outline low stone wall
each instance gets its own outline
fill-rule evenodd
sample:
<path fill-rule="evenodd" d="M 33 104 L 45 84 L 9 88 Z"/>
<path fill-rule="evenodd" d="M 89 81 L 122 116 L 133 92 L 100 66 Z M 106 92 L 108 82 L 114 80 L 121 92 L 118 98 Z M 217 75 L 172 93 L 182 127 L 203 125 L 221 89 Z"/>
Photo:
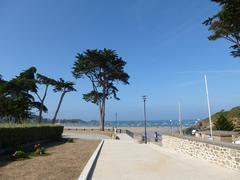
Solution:
<path fill-rule="evenodd" d="M 187 154 L 193 157 L 204 159 L 212 163 L 222 166 L 240 171 L 240 146 L 228 143 L 224 143 L 216 142 L 209 141 L 199 140 L 195 138 L 181 136 L 163 135 L 162 138 L 162 146 L 165 147 Z"/>

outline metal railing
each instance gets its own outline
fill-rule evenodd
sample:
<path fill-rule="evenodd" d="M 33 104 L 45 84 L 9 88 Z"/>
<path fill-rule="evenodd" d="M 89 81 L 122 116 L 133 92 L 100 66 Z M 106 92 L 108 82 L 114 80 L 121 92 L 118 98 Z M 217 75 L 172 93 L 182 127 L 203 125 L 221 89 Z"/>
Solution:
<path fill-rule="evenodd" d="M 128 130 L 126 130 L 126 134 L 133 138 L 134 138 L 134 133 Z"/>

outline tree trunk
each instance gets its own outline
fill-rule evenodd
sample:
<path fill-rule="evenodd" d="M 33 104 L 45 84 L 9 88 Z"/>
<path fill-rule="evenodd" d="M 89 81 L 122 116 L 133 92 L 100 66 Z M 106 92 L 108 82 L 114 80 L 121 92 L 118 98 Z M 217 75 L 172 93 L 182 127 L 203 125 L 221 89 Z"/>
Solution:
<path fill-rule="evenodd" d="M 100 119 L 101 117 L 100 126 L 100 130 L 103 131 L 104 131 L 105 124 L 104 126 L 105 122 L 105 99 L 101 102 L 100 109 Z"/>
<path fill-rule="evenodd" d="M 66 91 L 64 91 L 61 96 L 59 102 L 54 116 L 52 120 L 53 125 L 56 121 L 57 115 L 59 111 L 61 104 L 65 94 L 66 94 Z"/>
<path fill-rule="evenodd" d="M 42 115 L 44 103 L 47 93 L 49 84 L 48 86 L 47 84 L 46 86 L 43 98 L 39 100 L 41 101 L 41 103 L 39 113 L 39 117 L 38 120 L 40 124 L 42 121 Z"/>
<path fill-rule="evenodd" d="M 41 123 L 42 121 L 42 117 L 43 105 L 43 101 L 41 101 L 41 105 L 39 111 L 38 123 Z"/>

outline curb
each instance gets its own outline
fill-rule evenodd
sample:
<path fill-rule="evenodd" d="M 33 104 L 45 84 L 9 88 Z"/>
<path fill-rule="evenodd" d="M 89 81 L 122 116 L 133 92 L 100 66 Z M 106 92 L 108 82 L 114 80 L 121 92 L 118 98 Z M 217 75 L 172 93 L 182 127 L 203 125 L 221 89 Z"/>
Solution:
<path fill-rule="evenodd" d="M 96 150 L 94 152 L 84 168 L 82 172 L 78 178 L 78 180 L 86 180 L 90 179 L 90 178 L 92 174 L 91 174 L 93 171 L 99 155 L 101 150 L 104 143 L 104 139 L 103 141 L 102 139 L 98 146 Z"/>

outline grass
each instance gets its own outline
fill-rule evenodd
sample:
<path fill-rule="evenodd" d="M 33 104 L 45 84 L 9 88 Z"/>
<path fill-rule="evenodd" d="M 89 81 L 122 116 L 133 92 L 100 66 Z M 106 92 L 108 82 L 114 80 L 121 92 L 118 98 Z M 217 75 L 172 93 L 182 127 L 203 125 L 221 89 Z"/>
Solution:
<path fill-rule="evenodd" d="M 12 161 L 6 157 L 0 159 L 0 179 L 8 180 L 9 179 L 14 179 L 23 180 L 28 179 L 32 180 L 45 179 L 59 179 L 57 180 L 66 179 L 77 179 L 81 173 L 84 167 L 99 143 L 99 141 L 92 141 L 74 140 L 74 143 L 56 142 L 58 143 L 49 144 L 46 149 L 47 151 L 47 155 L 39 156 L 32 156 L 31 155 L 29 159 L 25 159 L 21 161 Z"/>
<path fill-rule="evenodd" d="M 105 129 L 105 131 L 100 131 L 99 129 L 95 129 L 87 128 L 84 130 L 84 128 L 82 129 L 76 129 L 78 130 L 74 129 L 68 130 L 69 129 L 64 129 L 64 133 L 73 133 L 88 134 L 98 134 L 107 136 L 111 137 L 114 132 L 111 130 Z"/>

